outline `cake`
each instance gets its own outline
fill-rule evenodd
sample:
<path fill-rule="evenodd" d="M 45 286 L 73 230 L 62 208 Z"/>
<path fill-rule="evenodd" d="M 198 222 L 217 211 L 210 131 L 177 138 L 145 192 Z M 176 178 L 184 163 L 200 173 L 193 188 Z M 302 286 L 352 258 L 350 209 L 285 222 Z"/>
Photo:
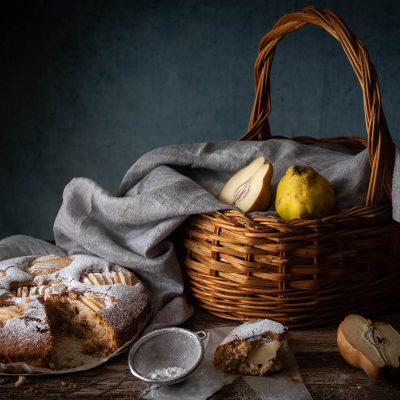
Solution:
<path fill-rule="evenodd" d="M 151 312 L 149 293 L 145 286 L 130 270 L 92 256 L 80 255 L 61 257 L 51 255 L 42 257 L 23 257 L 0 262 L 0 363 L 24 362 L 29 365 L 57 369 L 57 361 L 54 349 L 56 338 L 63 335 L 79 339 L 84 352 L 102 357 L 113 353 L 141 331 Z"/>
<path fill-rule="evenodd" d="M 233 329 L 216 349 L 213 362 L 215 367 L 223 372 L 242 375 L 264 375 L 270 372 L 277 371 L 284 367 L 283 358 L 283 354 L 287 347 L 286 334 L 287 336 L 287 328 L 278 322 L 266 319 L 247 322 Z"/>

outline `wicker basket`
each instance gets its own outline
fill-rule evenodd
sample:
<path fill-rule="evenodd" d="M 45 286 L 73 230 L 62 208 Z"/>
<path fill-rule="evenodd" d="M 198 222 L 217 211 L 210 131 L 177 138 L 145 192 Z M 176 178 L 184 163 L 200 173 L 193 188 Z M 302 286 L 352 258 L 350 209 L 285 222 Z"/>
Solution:
<path fill-rule="evenodd" d="M 394 159 L 394 148 L 380 102 L 380 90 L 375 71 L 363 44 L 333 12 L 308 7 L 300 11 L 283 16 L 261 40 L 255 67 L 255 100 L 247 132 L 239 140 L 268 140 L 271 136 L 268 121 L 270 110 L 270 70 L 276 45 L 284 35 L 309 23 L 323 28 L 339 41 L 351 64 L 362 88 L 368 140 L 358 137 L 344 137 L 329 139 L 316 139 L 309 137 L 299 137 L 291 139 L 307 144 L 323 141 L 343 144 L 357 152 L 368 147 L 371 175 L 365 205 L 347 209 L 339 214 L 316 220 L 297 220 L 286 222 L 263 216 L 248 216 L 236 210 L 192 216 L 182 227 L 177 245 L 179 255 L 187 281 L 187 287 L 198 305 L 221 317 L 236 320 L 245 320 L 257 318 L 270 318 L 284 323 L 291 327 L 303 327 L 337 322 L 348 313 L 363 313 L 369 315 L 397 303 L 399 296 L 400 242 L 400 225 L 392 220 L 390 200 Z M 378 203 L 382 193 L 387 193 L 386 204 Z"/>

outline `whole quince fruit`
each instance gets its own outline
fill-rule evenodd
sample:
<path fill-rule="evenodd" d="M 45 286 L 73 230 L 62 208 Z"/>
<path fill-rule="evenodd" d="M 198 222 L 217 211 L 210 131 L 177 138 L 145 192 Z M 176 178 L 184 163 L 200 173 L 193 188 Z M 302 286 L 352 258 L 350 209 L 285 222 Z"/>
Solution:
<path fill-rule="evenodd" d="M 278 184 L 275 205 L 276 211 L 281 218 L 286 221 L 294 219 L 317 219 L 329 215 L 333 208 L 335 200 L 334 190 L 330 182 L 318 173 L 310 166 L 298 165 L 290 166 Z"/>

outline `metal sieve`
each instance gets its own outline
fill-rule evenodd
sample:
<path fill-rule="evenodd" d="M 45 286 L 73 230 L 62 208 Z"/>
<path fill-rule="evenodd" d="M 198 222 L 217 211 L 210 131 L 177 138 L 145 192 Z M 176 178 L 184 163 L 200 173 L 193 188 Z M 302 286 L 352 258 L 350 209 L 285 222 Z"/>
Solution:
<path fill-rule="evenodd" d="M 206 332 L 200 331 L 195 333 L 183 328 L 172 327 L 157 330 L 145 335 L 134 344 L 129 353 L 128 361 L 130 370 L 133 375 L 145 382 L 170 385 L 180 382 L 196 369 L 202 360 L 204 351 L 202 342 L 207 336 Z"/>

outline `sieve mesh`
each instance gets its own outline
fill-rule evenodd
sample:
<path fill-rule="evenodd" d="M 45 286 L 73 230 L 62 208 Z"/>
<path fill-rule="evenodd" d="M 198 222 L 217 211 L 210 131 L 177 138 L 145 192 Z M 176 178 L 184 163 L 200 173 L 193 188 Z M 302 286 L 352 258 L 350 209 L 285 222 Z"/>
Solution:
<path fill-rule="evenodd" d="M 129 365 L 132 373 L 139 378 L 148 382 L 167 383 L 175 383 L 183 379 L 199 365 L 203 356 L 203 347 L 201 341 L 206 335 L 204 332 L 194 333 L 185 329 L 179 328 L 165 328 L 150 333 L 141 338 L 132 348 L 129 355 Z M 155 371 L 164 371 L 168 369 L 171 373 L 173 369 L 173 374 L 170 373 L 165 376 L 154 374 Z"/>

